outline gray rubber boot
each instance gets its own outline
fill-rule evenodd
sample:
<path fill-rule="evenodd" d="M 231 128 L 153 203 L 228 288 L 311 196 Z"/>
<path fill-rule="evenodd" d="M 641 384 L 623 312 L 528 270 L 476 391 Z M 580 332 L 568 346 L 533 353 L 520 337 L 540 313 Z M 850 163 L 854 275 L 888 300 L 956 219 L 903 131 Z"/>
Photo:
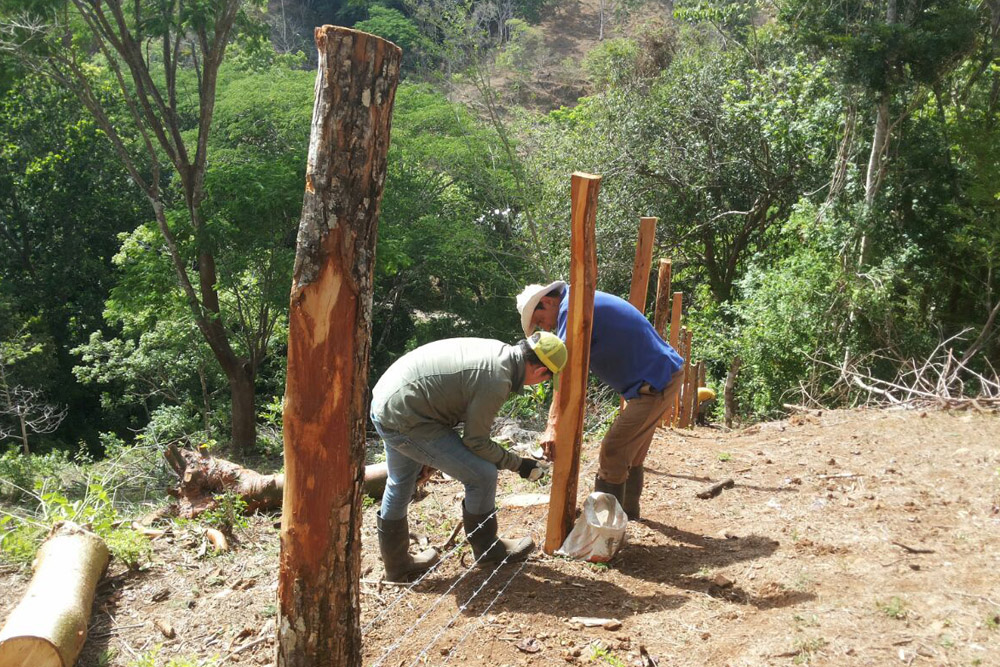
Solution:
<path fill-rule="evenodd" d="M 628 516 L 629 520 L 634 521 L 640 519 L 641 515 L 640 510 L 640 497 L 642 492 L 644 481 L 644 470 L 642 466 L 638 466 L 630 469 L 628 478 L 625 484 L 623 508 Z"/>
<path fill-rule="evenodd" d="M 617 499 L 618 503 L 624 507 L 624 502 L 625 482 L 613 484 L 601 479 L 599 475 L 595 476 L 594 491 L 597 492 L 609 493 Z"/>
<path fill-rule="evenodd" d="M 472 514 L 466 511 L 463 502 L 463 516 L 464 528 L 478 565 L 482 566 L 495 564 L 507 558 L 507 563 L 524 561 L 533 550 L 535 545 L 532 539 L 528 537 L 517 539 L 505 539 L 497 537 L 497 524 L 495 510 L 484 514 Z"/>
<path fill-rule="evenodd" d="M 377 525 L 380 550 L 385 571 L 385 580 L 390 582 L 405 583 L 428 570 L 438 562 L 439 555 L 436 549 L 431 548 L 423 551 L 414 558 L 408 553 L 409 541 L 408 521 L 406 517 L 398 520 L 384 520 L 379 513 L 377 517 Z"/>

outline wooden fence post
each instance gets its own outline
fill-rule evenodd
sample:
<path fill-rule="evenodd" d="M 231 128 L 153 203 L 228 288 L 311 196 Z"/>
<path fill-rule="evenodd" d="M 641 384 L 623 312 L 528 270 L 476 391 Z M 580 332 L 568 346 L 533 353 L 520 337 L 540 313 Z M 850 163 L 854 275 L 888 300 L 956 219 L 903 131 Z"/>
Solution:
<path fill-rule="evenodd" d="M 655 299 L 654 314 L 654 327 L 663 339 L 667 341 L 667 328 L 669 312 L 668 306 L 670 295 L 672 263 L 671 259 L 661 258 L 659 261 L 659 266 L 657 288 Z"/>
<path fill-rule="evenodd" d="M 654 217 L 641 217 L 631 281 L 629 302 L 645 315 L 649 278 L 652 262 L 653 245 L 655 238 L 655 226 L 658 219 Z"/>
<path fill-rule="evenodd" d="M 687 358 L 681 349 L 682 343 L 681 337 L 682 303 L 683 296 L 681 292 L 674 292 L 672 296 L 672 303 L 670 323 L 669 345 L 683 357 L 685 358 L 685 364 Z M 681 395 L 683 392 L 683 386 L 681 391 L 671 404 L 666 409 L 663 417 L 662 426 L 674 425 L 679 410 Z"/>
<path fill-rule="evenodd" d="M 392 112 L 402 51 L 392 43 L 369 34 L 340 27 L 324 26 L 315 29 L 319 58 L 302 215 L 299 228 L 290 302 L 287 376 L 283 417 L 285 466 L 278 595 L 279 608 L 277 667 L 361 666 L 360 599 L 359 591 L 361 510 L 373 278 L 377 221 L 386 171 Z"/>
<path fill-rule="evenodd" d="M 645 315 L 649 278 L 652 262 L 653 245 L 655 238 L 655 226 L 658 219 L 654 217 L 641 217 L 631 280 L 629 302 L 641 313 Z M 626 399 L 622 398 L 620 402 L 620 409 L 624 409 Z"/>
<path fill-rule="evenodd" d="M 549 510 L 544 551 L 551 555 L 561 546 L 575 518 L 580 452 L 582 443 L 584 410 L 588 377 L 596 274 L 595 218 L 601 176 L 574 172 L 572 176 L 571 220 L 572 238 L 571 242 L 570 297 L 567 326 L 568 361 L 561 374 L 559 389 L 553 398 L 557 407 L 554 425 L 554 450 Z"/>

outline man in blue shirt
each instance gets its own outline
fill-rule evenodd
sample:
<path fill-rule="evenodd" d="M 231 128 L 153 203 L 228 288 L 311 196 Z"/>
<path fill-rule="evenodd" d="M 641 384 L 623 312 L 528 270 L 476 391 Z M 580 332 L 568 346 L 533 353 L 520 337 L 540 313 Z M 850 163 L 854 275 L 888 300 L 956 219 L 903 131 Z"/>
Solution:
<path fill-rule="evenodd" d="M 644 315 L 628 302 L 616 296 L 597 291 L 595 297 L 590 353 L 590 371 L 620 394 L 627 402 L 601 442 L 600 465 L 595 481 L 595 490 L 615 495 L 632 521 L 640 518 L 640 499 L 643 483 L 643 464 L 656 428 L 666 409 L 678 394 L 682 380 L 683 359 L 660 337 Z M 537 328 L 554 332 L 565 342 L 569 301 L 569 286 L 562 280 L 546 285 L 528 285 L 516 299 L 522 327 L 527 336 Z M 549 424 L 541 444 L 547 458 L 551 459 L 555 407 L 554 403 L 549 415 Z"/>

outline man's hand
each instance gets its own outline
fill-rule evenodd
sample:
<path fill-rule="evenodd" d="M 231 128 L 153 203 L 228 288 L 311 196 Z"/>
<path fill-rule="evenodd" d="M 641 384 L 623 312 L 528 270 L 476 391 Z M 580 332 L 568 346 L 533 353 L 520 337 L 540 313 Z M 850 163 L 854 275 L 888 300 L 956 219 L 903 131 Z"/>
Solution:
<path fill-rule="evenodd" d="M 544 459 L 550 462 L 554 460 L 555 448 L 554 433 L 547 431 L 540 437 L 539 446 L 541 447 Z"/>
<path fill-rule="evenodd" d="M 519 465 L 518 472 L 521 477 L 530 481 L 538 481 L 548 470 L 548 465 L 544 462 L 529 458 L 522 458 L 521 464 Z"/>

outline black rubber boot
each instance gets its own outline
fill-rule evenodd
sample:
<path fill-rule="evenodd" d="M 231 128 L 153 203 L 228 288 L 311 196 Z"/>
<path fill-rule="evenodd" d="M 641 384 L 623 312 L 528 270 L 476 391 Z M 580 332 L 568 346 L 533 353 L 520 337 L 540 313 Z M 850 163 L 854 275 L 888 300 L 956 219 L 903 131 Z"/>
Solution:
<path fill-rule="evenodd" d="M 529 537 L 518 539 L 505 539 L 497 537 L 497 524 L 495 510 L 484 514 L 472 514 L 466 511 L 463 502 L 463 516 L 464 528 L 478 565 L 482 566 L 495 564 L 507 558 L 507 562 L 519 562 L 525 560 L 534 548 L 534 541 Z"/>
<path fill-rule="evenodd" d="M 600 478 L 599 473 L 595 478 L 594 491 L 597 492 L 609 493 L 615 497 L 620 505 L 624 506 L 624 502 L 625 482 L 614 484 L 608 482 Z"/>
<path fill-rule="evenodd" d="M 629 520 L 635 521 L 640 519 L 640 498 L 643 487 L 644 479 L 644 470 L 641 465 L 630 469 L 628 477 L 625 484 L 623 508 L 628 516 Z"/>
<path fill-rule="evenodd" d="M 432 548 L 423 551 L 414 558 L 408 554 L 409 539 L 408 522 L 406 517 L 398 520 L 384 520 L 379 513 L 377 517 L 377 525 L 380 549 L 385 571 L 385 580 L 390 582 L 404 583 L 427 571 L 437 563 L 439 558 L 437 550 Z"/>

